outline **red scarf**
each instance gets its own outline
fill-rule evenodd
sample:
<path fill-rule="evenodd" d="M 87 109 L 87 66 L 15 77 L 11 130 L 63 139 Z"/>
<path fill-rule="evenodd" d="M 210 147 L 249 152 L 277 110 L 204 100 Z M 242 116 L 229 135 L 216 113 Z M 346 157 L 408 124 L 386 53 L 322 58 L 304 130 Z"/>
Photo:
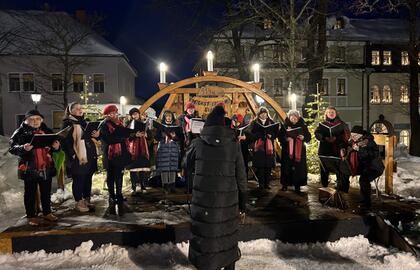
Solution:
<path fill-rule="evenodd" d="M 149 152 L 147 142 L 145 137 L 139 137 L 129 142 L 129 151 L 131 155 L 133 161 L 137 159 L 139 155 L 146 158 L 147 159 L 149 159 Z"/>
<path fill-rule="evenodd" d="M 185 133 L 187 133 L 191 132 L 191 119 L 186 116 L 184 117 L 185 123 Z"/>
<path fill-rule="evenodd" d="M 358 151 L 351 151 L 349 156 L 350 164 L 352 175 L 353 176 L 357 175 L 359 163 L 358 158 Z M 357 144 L 353 142 L 352 145 Z"/>
<path fill-rule="evenodd" d="M 116 143 L 118 144 L 112 144 L 108 145 L 108 159 L 111 160 L 115 157 L 121 156 L 122 152 L 121 143 Z M 111 134 L 115 131 L 115 127 L 109 122 L 105 123 L 107 124 L 108 129 Z M 118 126 L 123 126 L 122 122 L 119 119 L 117 122 L 114 121 L 112 122 Z"/>
<path fill-rule="evenodd" d="M 265 140 L 261 139 L 258 139 L 255 143 L 255 147 L 254 145 L 255 152 L 261 151 L 265 151 L 267 155 L 272 155 L 274 154 L 274 150 L 272 141 L 270 139 L 266 138 Z M 265 149 L 264 147 L 265 145 Z"/>
<path fill-rule="evenodd" d="M 295 161 L 298 162 L 302 161 L 301 160 L 302 150 L 302 140 L 295 138 L 297 139 L 291 140 L 289 141 L 288 146 L 289 157 L 292 161 L 293 160 L 293 156 L 295 157 Z"/>
<path fill-rule="evenodd" d="M 52 159 L 50 154 L 48 148 L 36 148 L 35 150 L 34 148 L 35 162 L 35 166 L 36 170 L 43 171 L 45 171 L 52 163 Z M 37 130 L 39 131 L 35 131 L 34 134 L 45 134 L 45 132 L 41 130 Z"/>

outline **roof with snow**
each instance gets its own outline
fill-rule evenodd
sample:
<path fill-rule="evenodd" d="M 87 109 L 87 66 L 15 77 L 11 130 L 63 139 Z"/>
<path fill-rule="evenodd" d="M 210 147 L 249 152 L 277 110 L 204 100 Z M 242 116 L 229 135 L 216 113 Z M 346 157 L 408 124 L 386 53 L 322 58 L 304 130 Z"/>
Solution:
<path fill-rule="evenodd" d="M 69 55 L 76 56 L 116 56 L 123 57 L 127 62 L 135 74 L 135 69 L 131 66 L 128 59 L 124 53 L 98 34 L 88 28 L 65 12 L 40 11 L 32 10 L 25 11 L 7 10 L 2 10 L 0 13 L 0 24 L 2 27 L 0 34 L 8 33 L 7 46 L 0 47 L 0 54 L 7 55 L 45 55 L 62 54 L 66 49 L 64 43 L 75 45 L 68 45 L 69 51 Z M 3 40 L 1 44 L 6 44 Z"/>
<path fill-rule="evenodd" d="M 408 20 L 393 18 L 378 18 L 374 19 L 352 18 L 344 16 L 339 17 L 333 16 L 327 17 L 327 39 L 332 40 L 373 42 L 388 43 L 405 43 L 409 41 Z M 278 38 L 273 30 L 267 29 L 263 29 L 257 25 L 253 24 L 250 24 L 243 26 L 242 38 L 247 39 L 253 39 L 258 38 L 261 40 L 273 40 Z M 223 39 L 231 36 L 231 32 L 228 30 L 222 34 L 217 34 L 216 37 Z M 339 29 L 335 27 L 337 20 L 342 20 L 343 24 L 343 27 Z M 420 23 L 419 21 L 417 28 L 420 35 Z"/>

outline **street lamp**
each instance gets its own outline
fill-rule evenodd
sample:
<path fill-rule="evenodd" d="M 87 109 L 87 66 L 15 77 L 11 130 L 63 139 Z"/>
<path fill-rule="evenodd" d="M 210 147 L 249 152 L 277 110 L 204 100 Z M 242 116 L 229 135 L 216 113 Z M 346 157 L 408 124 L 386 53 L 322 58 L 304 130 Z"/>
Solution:
<path fill-rule="evenodd" d="M 121 110 L 121 114 L 124 116 L 125 115 L 124 112 L 124 107 L 127 103 L 127 100 L 125 96 L 121 96 L 120 99 Z"/>
<path fill-rule="evenodd" d="M 164 63 L 162 63 L 164 62 L 160 63 L 159 67 L 160 73 L 160 83 L 166 83 L 166 71 L 168 70 L 168 66 Z"/>
<path fill-rule="evenodd" d="M 213 55 L 212 51 L 208 51 L 207 54 L 207 70 L 209 71 L 213 71 L 213 65 L 214 53 Z"/>
<path fill-rule="evenodd" d="M 35 92 L 31 94 L 31 98 L 35 105 L 35 110 L 37 110 L 37 104 L 40 102 L 41 98 L 41 94 L 39 93 L 35 90 Z"/>
<path fill-rule="evenodd" d="M 255 63 L 252 67 L 252 69 L 254 73 L 254 82 L 256 83 L 260 82 L 260 65 L 257 63 Z"/>

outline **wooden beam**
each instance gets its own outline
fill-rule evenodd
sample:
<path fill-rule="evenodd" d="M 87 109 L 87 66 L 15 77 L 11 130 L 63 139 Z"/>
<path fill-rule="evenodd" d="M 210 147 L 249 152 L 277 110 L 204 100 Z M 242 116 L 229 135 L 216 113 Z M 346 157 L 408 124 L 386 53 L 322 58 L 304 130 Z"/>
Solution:
<path fill-rule="evenodd" d="M 153 104 L 158 100 L 165 95 L 170 94 L 176 89 L 182 88 L 187 85 L 195 85 L 196 83 L 209 82 L 219 82 L 234 85 L 238 87 L 246 89 L 259 96 L 278 113 L 282 120 L 286 119 L 286 114 L 280 105 L 273 99 L 260 89 L 261 88 L 260 84 L 251 84 L 234 78 L 223 76 L 219 76 L 209 75 L 207 76 L 200 76 L 188 78 L 169 85 L 158 92 L 146 101 L 140 108 L 140 112 L 144 112 Z"/>
<path fill-rule="evenodd" d="M 385 191 L 388 195 L 393 193 L 393 179 L 394 159 L 394 147 L 396 139 L 396 136 L 386 136 L 385 143 Z"/>
<path fill-rule="evenodd" d="M 172 106 L 177 97 L 177 94 L 170 94 L 170 95 L 161 112 L 159 116 L 160 120 L 163 116 L 163 114 L 165 110 L 169 110 Z"/>
<path fill-rule="evenodd" d="M 252 94 L 246 93 L 245 92 L 244 96 L 248 104 L 251 109 L 253 114 L 255 115 L 253 116 L 256 116 L 258 112 L 258 107 L 255 101 L 252 96 Z"/>

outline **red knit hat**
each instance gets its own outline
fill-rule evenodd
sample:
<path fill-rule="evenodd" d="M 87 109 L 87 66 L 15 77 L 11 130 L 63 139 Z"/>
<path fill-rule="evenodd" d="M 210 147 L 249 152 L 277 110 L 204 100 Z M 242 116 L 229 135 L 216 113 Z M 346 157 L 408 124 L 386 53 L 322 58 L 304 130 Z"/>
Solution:
<path fill-rule="evenodd" d="M 118 107 L 114 104 L 110 104 L 106 105 L 103 109 L 103 115 L 107 115 L 113 112 L 118 112 Z"/>
<path fill-rule="evenodd" d="M 185 111 L 189 109 L 195 109 L 195 107 L 194 103 L 193 103 L 190 101 L 188 101 L 185 106 Z"/>

